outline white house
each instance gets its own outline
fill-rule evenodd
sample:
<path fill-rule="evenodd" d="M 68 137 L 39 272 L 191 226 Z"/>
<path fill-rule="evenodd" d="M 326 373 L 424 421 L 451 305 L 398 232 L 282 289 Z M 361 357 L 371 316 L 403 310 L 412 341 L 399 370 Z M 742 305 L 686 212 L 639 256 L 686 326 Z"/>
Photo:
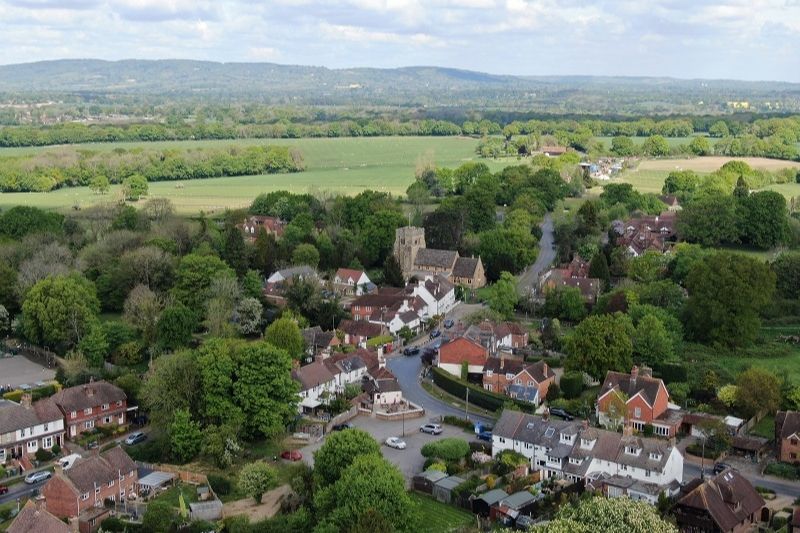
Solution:
<path fill-rule="evenodd" d="M 418 281 L 417 285 L 413 287 L 412 295 L 420 297 L 425 303 L 425 316 L 430 317 L 437 315 L 444 315 L 449 312 L 455 307 L 456 301 L 454 285 L 448 281 L 445 277 L 438 275 L 433 276 L 426 276 L 424 280 Z"/>
<path fill-rule="evenodd" d="M 357 355 L 338 354 L 323 361 L 334 378 L 335 389 L 339 392 L 343 392 L 345 387 L 350 384 L 361 384 L 363 378 L 367 373 L 367 364 L 362 358 Z"/>
<path fill-rule="evenodd" d="M 279 284 L 296 277 L 299 279 L 314 279 L 318 277 L 316 271 L 311 267 L 306 265 L 302 265 L 276 271 L 270 275 L 266 282 L 269 284 Z"/>
<path fill-rule="evenodd" d="M 64 421 L 63 414 L 50 398 L 32 403 L 30 394 L 24 394 L 19 404 L 8 400 L 0 399 L 0 465 L 12 459 L 21 459 L 28 456 L 33 456 L 37 450 L 42 449 L 50 450 L 54 445 L 63 445 L 64 433 Z"/>
<path fill-rule="evenodd" d="M 493 430 L 493 457 L 504 450 L 514 450 L 529 458 L 533 469 L 541 471 L 543 478 L 562 478 L 574 481 L 595 479 L 599 476 L 615 476 L 657 486 L 661 490 L 670 495 L 677 491 L 683 478 L 683 457 L 677 447 L 664 440 L 633 436 L 629 427 L 623 434 L 590 427 L 584 422 L 570 422 L 534 416 L 506 409 Z"/>
<path fill-rule="evenodd" d="M 299 382 L 301 386 L 299 394 L 301 400 L 298 406 L 301 413 L 305 411 L 314 409 L 322 404 L 326 402 L 326 396 L 335 394 L 337 390 L 336 377 L 322 361 L 315 361 L 312 363 L 298 368 L 292 371 L 292 378 Z"/>
<path fill-rule="evenodd" d="M 340 294 L 344 294 L 360 296 L 366 292 L 373 284 L 365 272 L 360 270 L 344 268 L 339 268 L 335 274 L 333 280 L 334 289 Z"/>
<path fill-rule="evenodd" d="M 422 324 L 421 320 L 418 314 L 410 309 L 398 312 L 386 323 L 390 333 L 395 334 L 400 331 L 404 327 L 408 327 L 413 332 L 418 332 Z"/>

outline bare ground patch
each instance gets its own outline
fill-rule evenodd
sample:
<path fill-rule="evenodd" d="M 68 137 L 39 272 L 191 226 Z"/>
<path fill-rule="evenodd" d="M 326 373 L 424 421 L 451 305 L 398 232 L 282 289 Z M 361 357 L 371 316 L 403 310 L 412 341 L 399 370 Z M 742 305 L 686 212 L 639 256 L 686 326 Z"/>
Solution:
<path fill-rule="evenodd" d="M 257 504 L 253 498 L 248 498 L 231 502 L 225 503 L 223 507 L 223 517 L 242 515 L 246 515 L 253 522 L 260 521 L 274 516 L 281 510 L 281 503 L 292 493 L 291 488 L 287 485 L 282 485 L 268 492 L 263 495 L 261 504 Z"/>

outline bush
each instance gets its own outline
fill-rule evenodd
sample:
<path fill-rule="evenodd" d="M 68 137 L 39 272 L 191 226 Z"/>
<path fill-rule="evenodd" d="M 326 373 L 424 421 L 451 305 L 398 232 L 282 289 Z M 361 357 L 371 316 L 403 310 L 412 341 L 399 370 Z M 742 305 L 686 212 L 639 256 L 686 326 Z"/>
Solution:
<path fill-rule="evenodd" d="M 645 424 L 643 427 L 643 435 L 646 437 L 652 437 L 654 433 L 654 428 L 652 424 Z"/>
<path fill-rule="evenodd" d="M 43 448 L 39 448 L 35 453 L 35 457 L 38 462 L 46 462 L 53 459 L 54 455 L 50 451 Z"/>
<path fill-rule="evenodd" d="M 212 489 L 218 496 L 222 496 L 230 494 L 232 486 L 230 479 L 225 476 L 221 475 L 213 474 L 209 474 L 207 477 L 209 485 Z"/>
<path fill-rule="evenodd" d="M 515 400 L 503 395 L 490 392 L 480 387 L 470 384 L 453 376 L 447 372 L 437 367 L 432 367 L 431 371 L 434 383 L 443 390 L 459 398 L 464 398 L 466 386 L 470 388 L 470 403 L 488 410 L 497 411 L 503 408 L 506 403 L 512 403 L 519 409 L 525 412 L 532 412 L 536 409 L 534 405 L 520 400 Z"/>
<path fill-rule="evenodd" d="M 687 367 L 682 363 L 665 363 L 661 365 L 654 365 L 654 370 L 657 370 L 660 374 L 663 381 L 667 384 L 675 382 L 683 382 L 687 381 L 688 375 Z"/>
<path fill-rule="evenodd" d="M 796 466 L 788 463 L 774 463 L 768 465 L 765 469 L 765 474 L 772 475 L 792 480 L 800 480 L 800 466 Z"/>
<path fill-rule="evenodd" d="M 474 423 L 467 419 L 462 418 L 457 416 L 449 415 L 443 416 L 443 423 L 459 427 L 470 430 L 474 430 Z"/>
<path fill-rule="evenodd" d="M 51 449 L 52 454 L 55 456 L 57 456 L 61 454 L 61 449 L 60 445 L 56 444 L 54 444 Z"/>
<path fill-rule="evenodd" d="M 446 473 L 449 475 L 456 475 L 462 473 L 465 469 L 457 462 L 449 462 L 446 466 Z"/>
<path fill-rule="evenodd" d="M 568 372 L 563 375 L 560 382 L 561 391 L 566 399 L 578 398 L 583 390 L 584 384 L 583 376 L 581 372 Z"/>
<path fill-rule="evenodd" d="M 703 457 L 706 459 L 717 459 L 721 453 L 712 446 L 705 446 L 705 455 L 703 455 L 703 449 L 702 445 L 698 444 L 691 444 L 686 447 L 686 452 L 697 457 Z"/>
<path fill-rule="evenodd" d="M 421 454 L 427 458 L 433 457 L 449 461 L 459 461 L 467 456 L 470 452 L 469 444 L 465 440 L 457 438 L 444 438 L 437 441 L 426 443 L 421 450 Z"/>

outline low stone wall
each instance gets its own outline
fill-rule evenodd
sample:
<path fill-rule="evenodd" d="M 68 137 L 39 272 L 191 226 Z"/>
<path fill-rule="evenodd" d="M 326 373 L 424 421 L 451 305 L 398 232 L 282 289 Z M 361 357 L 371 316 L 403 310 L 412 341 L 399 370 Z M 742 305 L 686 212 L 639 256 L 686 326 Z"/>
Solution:
<path fill-rule="evenodd" d="M 341 424 L 349 421 L 356 417 L 359 413 L 359 409 L 357 406 L 353 406 L 348 410 L 339 414 L 334 417 L 326 424 L 325 429 L 325 433 L 329 433 L 335 425 Z"/>

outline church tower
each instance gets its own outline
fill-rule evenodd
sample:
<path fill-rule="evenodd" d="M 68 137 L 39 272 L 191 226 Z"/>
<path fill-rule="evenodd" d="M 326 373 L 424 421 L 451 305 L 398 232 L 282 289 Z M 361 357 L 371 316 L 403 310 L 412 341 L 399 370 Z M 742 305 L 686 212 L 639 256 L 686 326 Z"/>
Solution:
<path fill-rule="evenodd" d="M 405 277 L 408 278 L 414 269 L 414 263 L 418 250 L 426 248 L 425 237 L 425 229 L 420 227 L 407 226 L 396 229 L 396 238 L 394 244 L 393 252 L 399 263 Z"/>

